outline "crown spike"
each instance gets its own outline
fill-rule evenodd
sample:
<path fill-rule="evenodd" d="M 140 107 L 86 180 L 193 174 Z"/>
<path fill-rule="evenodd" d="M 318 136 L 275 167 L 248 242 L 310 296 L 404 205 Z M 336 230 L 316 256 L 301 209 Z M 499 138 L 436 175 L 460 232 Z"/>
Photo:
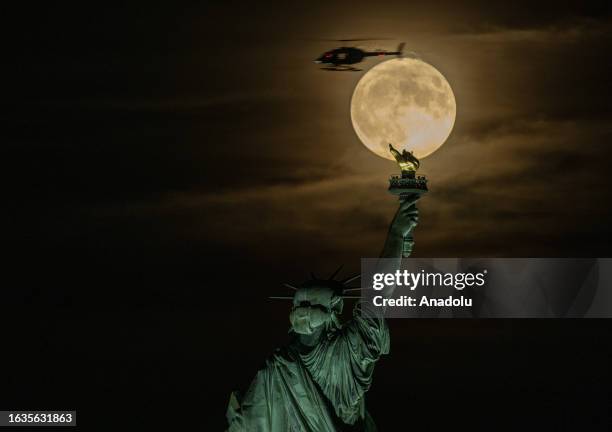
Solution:
<path fill-rule="evenodd" d="M 345 264 L 342 264 L 335 270 L 329 278 L 328 280 L 334 280 L 334 279 L 337 275 L 342 269 L 344 265 Z"/>
<path fill-rule="evenodd" d="M 346 285 L 350 283 L 355 280 L 359 279 L 361 276 L 361 274 L 357 274 L 357 275 L 350 277 L 346 279 L 341 282 L 344 285 Z"/>

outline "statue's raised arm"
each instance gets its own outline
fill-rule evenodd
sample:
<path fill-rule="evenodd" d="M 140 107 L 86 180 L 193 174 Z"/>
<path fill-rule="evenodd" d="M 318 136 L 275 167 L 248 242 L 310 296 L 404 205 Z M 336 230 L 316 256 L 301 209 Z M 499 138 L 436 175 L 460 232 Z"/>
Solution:
<path fill-rule="evenodd" d="M 401 199 L 398 209 L 390 225 L 386 240 L 381 254 L 381 258 L 396 258 L 407 257 L 411 251 L 412 244 L 414 244 L 412 234 L 418 223 L 418 210 L 415 204 L 421 196 L 418 194 L 411 194 L 411 195 Z M 411 243 L 410 250 L 406 250 L 404 243 L 406 239 Z"/>
<path fill-rule="evenodd" d="M 418 223 L 418 210 L 416 204 L 422 193 L 426 191 L 426 183 L 420 184 L 423 180 L 416 178 L 416 171 L 420 165 L 419 161 L 412 153 L 405 150 L 401 153 L 389 143 L 389 149 L 401 169 L 401 177 L 393 176 L 390 192 L 399 196 L 399 207 L 390 225 L 386 240 L 380 258 L 377 268 L 377 272 L 388 273 L 393 273 L 401 267 L 401 258 L 406 258 L 411 255 L 414 244 L 413 232 Z M 388 297 L 392 295 L 394 287 L 389 285 L 381 294 Z M 423 189 L 419 188 L 425 185 Z"/>

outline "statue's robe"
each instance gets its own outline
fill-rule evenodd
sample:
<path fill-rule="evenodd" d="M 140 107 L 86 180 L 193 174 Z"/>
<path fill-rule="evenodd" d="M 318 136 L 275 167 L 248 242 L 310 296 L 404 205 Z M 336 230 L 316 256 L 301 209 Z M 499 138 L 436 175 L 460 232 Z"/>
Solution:
<path fill-rule="evenodd" d="M 264 368 L 260 370 L 241 401 L 232 393 L 228 410 L 229 431 L 272 432 L 375 431 L 376 427 L 365 409 L 364 397 L 371 384 L 375 364 L 381 355 L 389 352 L 390 339 L 386 322 L 380 317 L 366 319 L 356 307 L 353 314 L 353 319 L 335 331 L 328 331 L 317 345 L 307 352 L 303 352 L 296 341 L 286 347 L 279 349 L 267 360 Z"/>

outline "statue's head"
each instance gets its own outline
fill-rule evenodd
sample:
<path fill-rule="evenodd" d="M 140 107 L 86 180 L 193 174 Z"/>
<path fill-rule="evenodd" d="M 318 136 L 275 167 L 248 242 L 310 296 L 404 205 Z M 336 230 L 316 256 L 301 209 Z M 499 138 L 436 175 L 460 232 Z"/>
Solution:
<path fill-rule="evenodd" d="M 289 317 L 293 331 L 299 334 L 311 334 L 323 326 L 328 327 L 332 324 L 337 324 L 337 315 L 342 312 L 343 305 L 342 290 L 343 286 L 340 282 L 332 280 L 318 280 L 314 279 L 306 282 L 297 289 L 293 298 L 293 306 Z"/>
<path fill-rule="evenodd" d="M 327 279 L 318 279 L 313 274 L 311 279 L 298 286 L 288 284 L 284 285 L 296 291 L 293 297 L 271 297 L 277 299 L 292 299 L 293 304 L 289 317 L 292 331 L 298 334 L 309 335 L 314 333 L 321 329 L 336 328 L 340 326 L 338 317 L 343 308 L 344 298 L 351 297 L 345 295 L 346 291 L 352 291 L 359 290 L 359 288 L 346 288 L 349 283 L 359 278 L 359 275 L 342 280 L 335 280 L 334 278 L 342 268 L 340 267 Z"/>

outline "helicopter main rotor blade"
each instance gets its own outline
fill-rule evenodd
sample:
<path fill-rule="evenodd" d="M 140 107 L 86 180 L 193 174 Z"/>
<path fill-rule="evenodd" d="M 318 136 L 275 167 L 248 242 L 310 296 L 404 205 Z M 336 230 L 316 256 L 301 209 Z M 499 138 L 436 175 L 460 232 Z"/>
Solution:
<path fill-rule="evenodd" d="M 364 38 L 346 39 L 342 39 L 322 38 L 315 38 L 309 40 L 321 41 L 342 42 L 348 42 L 367 41 L 388 40 L 397 40 L 393 38 Z"/>

